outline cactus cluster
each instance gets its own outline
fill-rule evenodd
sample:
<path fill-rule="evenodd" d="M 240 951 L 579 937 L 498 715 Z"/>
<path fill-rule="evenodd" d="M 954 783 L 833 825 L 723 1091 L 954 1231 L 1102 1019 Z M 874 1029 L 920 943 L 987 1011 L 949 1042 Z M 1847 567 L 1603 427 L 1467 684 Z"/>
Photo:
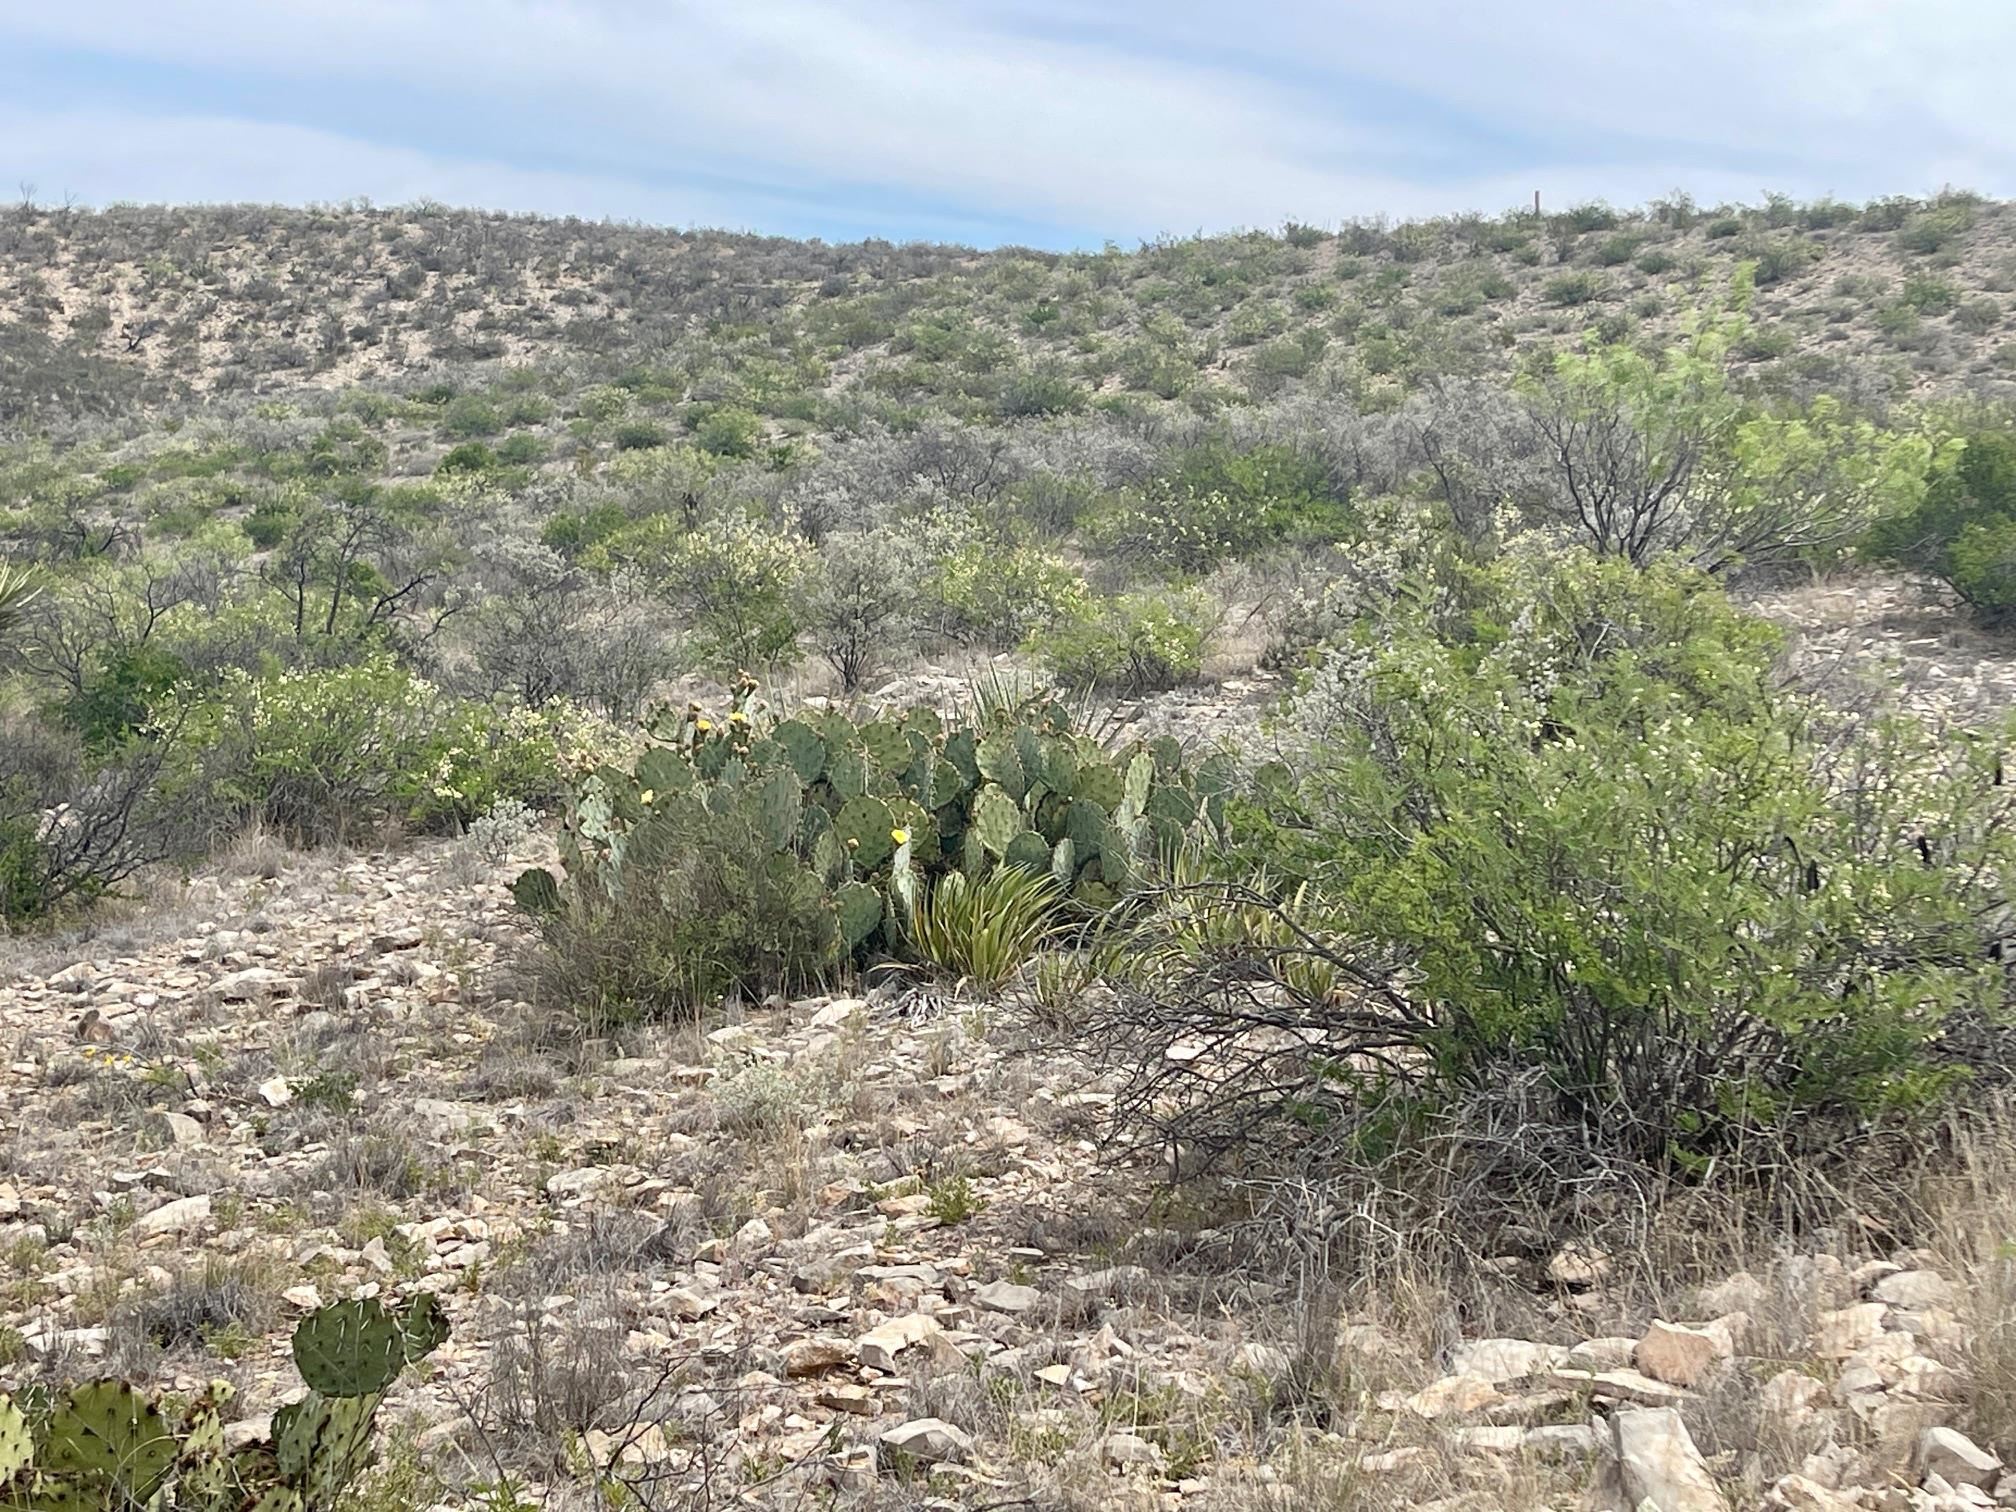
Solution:
<path fill-rule="evenodd" d="M 860 722 L 831 711 L 771 721 L 750 714 L 746 686 L 726 719 L 710 720 L 695 707 L 658 714 L 649 728 L 655 742 L 629 773 L 606 765 L 588 776 L 575 795 L 563 847 L 566 884 L 541 869 L 520 876 L 513 892 L 529 913 L 550 914 L 566 907 L 570 888 L 605 897 L 649 879 L 681 832 L 682 808 L 745 805 L 778 857 L 811 869 L 831 898 L 841 938 L 853 954 L 900 953 L 900 931 L 917 897 L 955 870 L 976 882 L 1003 865 L 1049 874 L 1063 896 L 1093 908 L 1107 908 L 1141 879 L 1143 866 L 1219 823 L 1231 769 L 1221 758 L 1190 770 L 1176 741 L 1166 738 L 1113 753 L 1075 730 L 1067 709 L 1037 699 L 976 726 L 949 729 L 934 711 L 922 708 Z"/>
<path fill-rule="evenodd" d="M 233 1388 L 220 1380 L 182 1407 L 152 1402 L 128 1383 L 109 1379 L 79 1383 L 56 1395 L 0 1396 L 0 1512 L 316 1512 L 333 1507 L 370 1460 L 375 1413 L 384 1393 L 403 1369 L 443 1343 L 448 1327 L 435 1298 L 423 1295 L 401 1312 L 369 1299 L 331 1305 L 312 1314 L 297 1327 L 292 1349 L 309 1392 L 273 1415 L 271 1438 L 227 1451 L 223 1426 Z"/>

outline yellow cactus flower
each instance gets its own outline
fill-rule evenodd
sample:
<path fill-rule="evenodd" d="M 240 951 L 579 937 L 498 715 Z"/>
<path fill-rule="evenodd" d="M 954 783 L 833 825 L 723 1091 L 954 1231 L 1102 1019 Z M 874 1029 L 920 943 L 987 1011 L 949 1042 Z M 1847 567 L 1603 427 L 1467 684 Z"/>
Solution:
<path fill-rule="evenodd" d="M 696 730 L 702 733 L 710 731 L 713 727 L 713 723 L 708 719 L 703 717 L 696 720 L 695 725 Z"/>
<path fill-rule="evenodd" d="M 891 830 L 891 839 L 896 845 L 900 846 L 908 843 L 910 837 L 908 831 L 900 827 Z"/>
<path fill-rule="evenodd" d="M 654 801 L 655 795 L 655 790 L 651 789 L 645 789 L 641 795 L 641 800 L 645 805 L 649 805 Z"/>
<path fill-rule="evenodd" d="M 738 709 L 734 711 L 728 716 L 731 723 L 746 724 L 748 720 L 747 714 Z"/>

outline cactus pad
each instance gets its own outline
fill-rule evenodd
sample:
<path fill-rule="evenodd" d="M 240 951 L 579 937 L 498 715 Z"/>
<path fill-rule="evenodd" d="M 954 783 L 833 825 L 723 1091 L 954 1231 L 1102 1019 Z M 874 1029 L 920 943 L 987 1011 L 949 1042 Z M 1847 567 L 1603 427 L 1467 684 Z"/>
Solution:
<path fill-rule="evenodd" d="M 24 1470 L 31 1462 L 33 1455 L 33 1441 L 26 1418 L 11 1400 L 0 1396 L 0 1483 L 4 1483 Z"/>
<path fill-rule="evenodd" d="M 1023 827 L 1021 813 L 1013 799 L 999 787 L 990 785 L 982 790 L 975 800 L 971 812 L 970 833 L 974 834 L 989 855 L 999 858 Z"/>
<path fill-rule="evenodd" d="M 43 1434 L 39 1463 L 44 1472 L 103 1480 L 119 1487 L 136 1502 L 146 1502 L 165 1480 L 175 1460 L 177 1444 L 160 1412 L 131 1386 L 118 1381 L 96 1381 L 75 1385 L 59 1400 Z"/>
<path fill-rule="evenodd" d="M 382 1392 L 397 1376 L 406 1362 L 405 1332 L 400 1320 L 373 1298 L 329 1305 L 308 1316 L 296 1329 L 292 1342 L 293 1354 L 301 1376 L 313 1391 L 328 1397 L 363 1397 Z"/>
<path fill-rule="evenodd" d="M 639 759 L 635 771 L 635 780 L 640 790 L 651 792 L 655 795 L 683 792 L 694 786 L 694 774 L 692 766 L 684 756 L 671 749 L 660 747 L 649 750 Z"/>
<path fill-rule="evenodd" d="M 875 931 L 882 921 L 883 907 L 881 895 L 872 887 L 856 882 L 841 887 L 835 897 L 841 935 L 850 951 L 859 949 Z"/>
<path fill-rule="evenodd" d="M 558 912 L 561 906 L 561 896 L 558 883 L 550 871 L 543 868 L 532 868 L 521 873 L 511 886 L 512 896 L 521 910 L 536 917 L 544 917 Z"/>
<path fill-rule="evenodd" d="M 1004 849 L 1002 857 L 1004 864 L 1039 874 L 1048 874 L 1053 850 L 1040 834 L 1025 829 L 1016 834 Z"/>
<path fill-rule="evenodd" d="M 834 830 L 857 869 L 867 871 L 875 869 L 888 859 L 896 845 L 892 832 L 897 827 L 888 805 L 876 798 L 863 795 L 848 800 L 834 817 Z"/>
<path fill-rule="evenodd" d="M 771 733 L 771 739 L 780 748 L 791 767 L 802 782 L 809 784 L 819 779 L 827 768 L 828 750 L 826 740 L 809 725 L 799 720 L 788 720 L 779 724 Z"/>
<path fill-rule="evenodd" d="M 1010 738 L 994 737 L 981 742 L 977 748 L 975 760 L 980 775 L 1019 802 L 1027 788 L 1027 776 L 1014 742 Z"/>

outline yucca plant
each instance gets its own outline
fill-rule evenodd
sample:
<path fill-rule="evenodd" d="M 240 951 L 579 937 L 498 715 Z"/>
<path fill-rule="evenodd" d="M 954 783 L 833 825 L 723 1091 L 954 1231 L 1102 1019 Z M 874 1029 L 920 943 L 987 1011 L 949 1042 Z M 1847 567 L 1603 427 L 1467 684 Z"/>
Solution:
<path fill-rule="evenodd" d="M 951 872 L 916 899 L 909 916 L 909 942 L 919 957 L 941 971 L 985 991 L 998 991 L 1033 957 L 1056 937 L 1061 893 L 1051 875 L 1005 865 L 977 883 L 961 872 Z"/>
<path fill-rule="evenodd" d="M 41 587 L 32 571 L 25 568 L 15 569 L 0 565 L 0 648 L 4 646 L 25 620 L 28 609 L 40 593 Z"/>

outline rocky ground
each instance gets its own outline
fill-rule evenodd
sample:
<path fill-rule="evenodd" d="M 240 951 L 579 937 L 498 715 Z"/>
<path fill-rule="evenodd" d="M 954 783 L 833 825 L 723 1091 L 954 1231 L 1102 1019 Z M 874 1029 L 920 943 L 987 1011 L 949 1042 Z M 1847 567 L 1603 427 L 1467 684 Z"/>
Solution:
<path fill-rule="evenodd" d="M 1751 1240 L 1749 1268 L 1651 1275 L 1632 1256 L 1570 1250 L 1507 1272 L 1502 1295 L 1456 1300 L 1402 1280 L 1332 1288 L 1255 1265 L 1139 1167 L 1100 1158 L 1101 1070 L 1045 1048 L 1014 1005 L 962 1003 L 896 983 L 867 995 L 748 1005 L 704 1024 L 560 1034 L 535 1004 L 506 884 L 542 842 L 508 857 L 454 841 L 380 855 L 298 855 L 258 841 L 83 938 L 0 941 L 0 1380 L 115 1372 L 185 1391 L 218 1374 L 238 1384 L 247 1433 L 297 1386 L 286 1337 L 300 1311 L 357 1292 L 439 1294 L 455 1327 L 452 1341 L 387 1406 L 396 1426 L 366 1508 L 584 1506 L 598 1467 L 644 1506 L 1349 1508 L 1936 1509 L 2016 1504 L 1995 1451 L 2014 1448 L 2016 1351 L 1998 1375 L 2009 1288 L 1989 1202 L 1945 1244 L 1900 1250 L 1872 1232 Z M 1922 601 L 1885 586 L 1875 635 L 1869 587 L 1806 590 L 1793 611 L 1812 654 L 1898 655 L 1953 672 L 1997 708 L 2008 668 L 1946 625 L 1914 648 Z"/>

